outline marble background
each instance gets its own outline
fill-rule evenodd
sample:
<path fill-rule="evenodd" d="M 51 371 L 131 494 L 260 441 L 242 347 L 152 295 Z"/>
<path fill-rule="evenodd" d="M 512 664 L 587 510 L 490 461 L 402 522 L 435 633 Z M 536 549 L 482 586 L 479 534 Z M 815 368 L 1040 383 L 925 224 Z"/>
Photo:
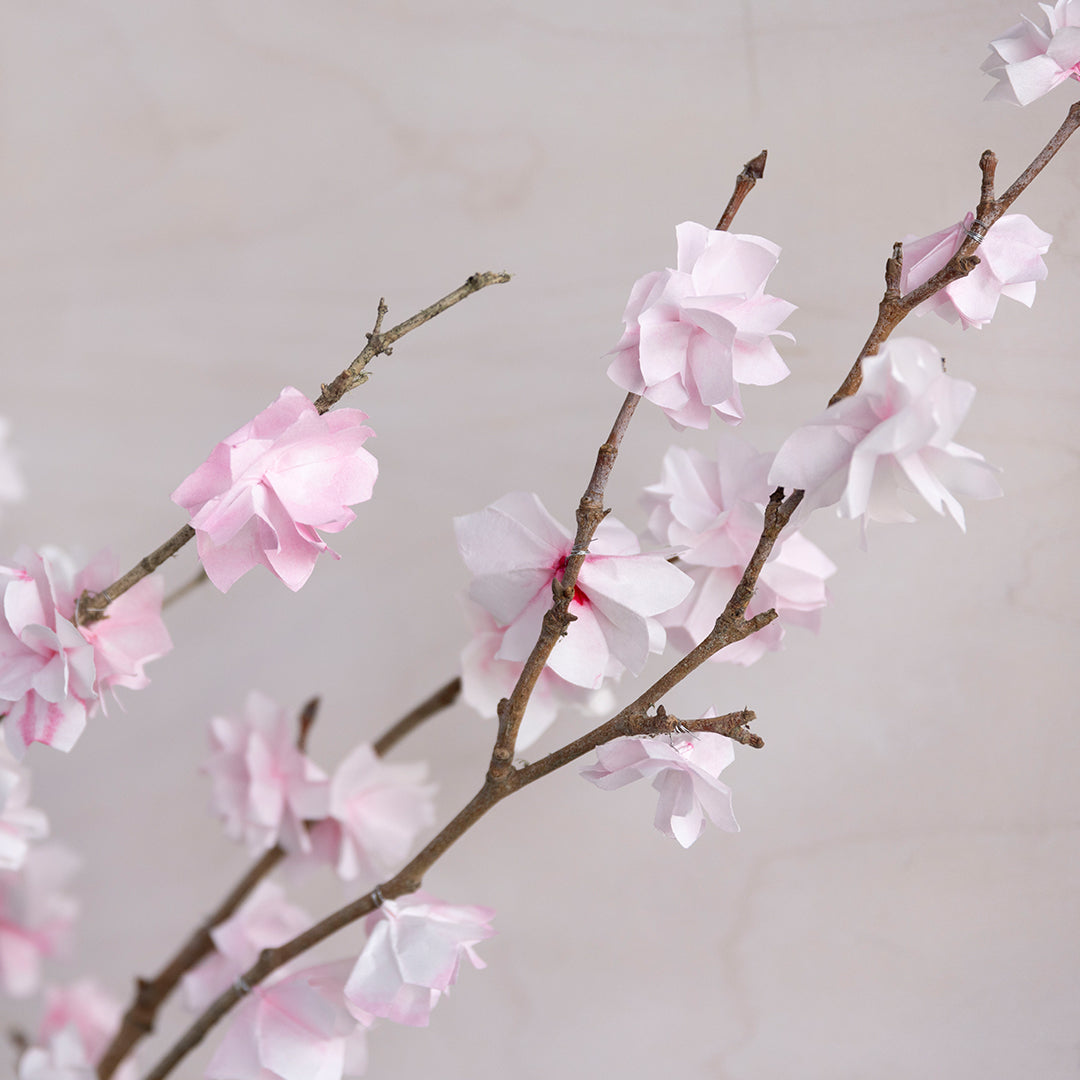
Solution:
<path fill-rule="evenodd" d="M 450 518 L 525 487 L 568 520 L 621 395 L 602 375 L 631 282 L 673 260 L 675 223 L 716 220 L 742 163 L 767 146 L 769 169 L 736 224 L 785 248 L 769 290 L 797 304 L 787 383 L 747 395 L 746 435 L 766 448 L 822 406 L 872 325 L 891 242 L 945 227 L 976 202 L 979 152 L 994 146 L 1007 183 L 1045 142 L 1077 95 L 1074 83 L 1025 110 L 983 102 L 985 43 L 1016 21 L 1018 0 L 901 0 L 885 5 L 799 0 L 570 2 L 271 0 L 4 0 L 0 5 L 0 405 L 23 457 L 31 498 L 0 521 L 4 550 L 50 542 L 90 552 L 108 544 L 128 566 L 183 523 L 167 494 L 223 438 L 292 383 L 311 394 L 358 352 L 380 294 L 400 319 L 484 268 L 515 275 L 402 341 L 349 403 L 370 413 L 382 474 L 376 496 L 296 596 L 264 572 L 249 574 L 226 598 L 206 588 L 169 612 L 176 653 L 152 666 L 152 686 L 93 723 L 72 755 L 33 752 L 37 800 L 50 811 L 55 835 L 82 852 L 82 917 L 73 954 L 50 969 L 56 980 L 94 971 L 117 995 L 154 968 L 247 864 L 207 811 L 206 720 L 257 687 L 293 709 L 315 692 L 324 697 L 312 753 L 328 766 L 452 675 L 466 637 Z M 449 901 L 493 905 L 499 932 L 422 1032 L 382 1027 L 372 1035 L 370 1076 L 468 1078 L 675 1074 L 692 1080 L 1066 1079 L 1080 1075 L 1076 670 L 1078 587 L 1076 294 L 1080 281 L 1080 147 L 1071 145 L 1017 206 L 1056 237 L 1033 311 L 1005 300 L 992 328 L 964 333 L 933 318 L 905 329 L 932 338 L 979 394 L 960 438 L 1002 467 L 1007 498 L 970 506 L 967 535 L 929 512 L 918 525 L 875 529 L 865 553 L 851 525 L 820 514 L 809 531 L 840 566 L 820 636 L 791 631 L 786 650 L 747 670 L 712 665 L 672 697 L 675 710 L 755 708 L 767 749 L 741 752 L 728 772 L 743 833 L 709 832 L 687 853 L 651 829 L 652 791 L 600 792 L 567 770 L 502 805 L 429 874 L 428 887 Z M 447 818 L 480 782 L 489 729 L 460 706 L 402 745 L 398 759 L 429 758 Z M 672 429 L 641 409 L 611 485 L 609 505 L 637 527 L 639 486 L 654 481 Z M 338 905 L 341 890 L 323 878 L 303 890 L 313 912 Z M 149 1064 L 185 1020 L 174 1008 L 144 1060 Z M 196 567 L 188 550 L 166 569 L 173 586 Z M 31 1007 L 3 1005 L 6 1021 L 31 1023 Z M 345 933 L 325 955 L 346 955 L 359 941 Z M 544 747 L 576 731 L 565 719 Z"/>

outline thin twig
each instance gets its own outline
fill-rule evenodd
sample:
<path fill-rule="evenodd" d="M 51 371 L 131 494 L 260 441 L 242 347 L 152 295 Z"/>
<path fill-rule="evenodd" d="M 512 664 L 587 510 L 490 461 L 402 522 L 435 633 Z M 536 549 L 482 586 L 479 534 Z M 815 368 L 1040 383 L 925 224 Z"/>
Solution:
<path fill-rule="evenodd" d="M 372 744 L 376 756 L 385 756 L 394 746 L 428 718 L 454 704 L 461 692 L 461 677 L 455 677 L 436 691 L 424 701 L 394 724 Z"/>
<path fill-rule="evenodd" d="M 830 401 L 830 405 L 855 393 L 861 384 L 863 359 L 876 353 L 898 324 L 914 309 L 950 283 L 967 275 L 979 262 L 975 252 L 988 231 L 1053 158 L 1080 125 L 1080 101 L 1072 105 L 1065 120 L 1051 139 L 1002 196 L 994 198 L 994 183 L 997 160 L 992 150 L 985 151 L 980 160 L 980 195 L 973 222 L 963 242 L 947 264 L 922 285 L 903 296 L 899 296 L 899 272 L 902 259 L 902 244 L 894 245 L 893 254 L 887 264 L 887 288 L 879 307 L 878 318 L 853 366 Z M 889 287 L 889 265 L 896 263 L 895 290 Z"/>
<path fill-rule="evenodd" d="M 329 384 L 322 384 L 320 396 L 313 403 L 320 414 L 325 413 L 350 390 L 366 381 L 368 375 L 364 370 L 371 359 L 380 354 L 390 355 L 392 344 L 403 336 L 474 293 L 490 285 L 510 281 L 510 275 L 504 272 L 475 273 L 460 287 L 384 333 L 381 329 L 382 320 L 387 310 L 385 301 L 380 299 L 374 330 L 367 335 L 368 343 L 356 359 Z M 76 603 L 75 625 L 88 625 L 104 617 L 109 604 L 155 570 L 196 535 L 190 525 L 185 525 L 167 541 L 107 588 L 95 594 L 84 591 Z"/>
<path fill-rule="evenodd" d="M 735 189 L 716 227 L 716 231 L 725 231 L 729 229 L 737 212 L 748 194 L 753 188 L 757 180 L 763 179 L 768 150 L 762 150 L 759 155 L 747 162 L 737 179 Z"/>

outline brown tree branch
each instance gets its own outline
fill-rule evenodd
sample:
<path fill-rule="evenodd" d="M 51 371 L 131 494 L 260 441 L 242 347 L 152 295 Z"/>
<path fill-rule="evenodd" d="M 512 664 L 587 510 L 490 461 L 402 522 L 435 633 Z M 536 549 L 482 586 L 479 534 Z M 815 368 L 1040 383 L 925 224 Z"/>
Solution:
<path fill-rule="evenodd" d="M 950 283 L 967 275 L 980 261 L 974 253 L 988 231 L 1053 158 L 1080 124 L 1080 101 L 1071 106 L 1065 120 L 1051 139 L 1002 196 L 994 198 L 994 184 L 997 160 L 992 150 L 985 151 L 980 160 L 981 179 L 979 200 L 975 212 L 975 218 L 962 244 L 946 265 L 921 286 L 902 296 L 898 293 L 902 246 L 896 243 L 886 269 L 886 291 L 879 306 L 878 318 L 853 366 L 830 401 L 830 405 L 855 393 L 861 384 L 863 359 L 876 353 L 898 324 L 915 308 Z M 889 270 L 895 263 L 895 272 Z"/>
<path fill-rule="evenodd" d="M 323 384 L 314 405 L 320 414 L 325 413 L 349 391 L 367 380 L 366 366 L 375 356 L 392 354 L 392 344 L 405 335 L 476 292 L 492 284 L 509 282 L 511 276 L 504 272 L 485 272 L 471 275 L 463 285 L 384 333 L 381 329 L 382 320 L 388 309 L 384 300 L 380 299 L 374 330 L 367 334 L 368 343 L 354 361 L 329 384 Z M 168 540 L 115 582 L 95 594 L 84 592 L 77 601 L 74 620 L 76 626 L 88 625 L 104 617 L 109 604 L 155 570 L 196 535 L 190 525 L 185 525 Z"/>
<path fill-rule="evenodd" d="M 729 229 L 737 212 L 748 194 L 753 188 L 757 180 L 763 179 L 768 150 L 762 150 L 756 157 L 747 162 L 737 179 L 735 189 L 716 227 L 716 231 L 725 231 Z"/>

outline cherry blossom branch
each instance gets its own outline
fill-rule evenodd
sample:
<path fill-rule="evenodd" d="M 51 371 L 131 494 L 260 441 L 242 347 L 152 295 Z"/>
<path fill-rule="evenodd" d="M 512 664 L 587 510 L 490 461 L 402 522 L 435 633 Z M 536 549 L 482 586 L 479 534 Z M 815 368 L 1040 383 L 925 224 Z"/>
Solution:
<path fill-rule="evenodd" d="M 262 880 L 276 868 L 287 854 L 279 844 L 265 852 L 249 869 L 218 906 L 203 922 L 158 973 L 151 980 L 137 979 L 134 999 L 124 1015 L 120 1028 L 103 1054 L 97 1067 L 98 1080 L 108 1080 L 139 1041 L 152 1033 L 158 1010 L 175 989 L 184 975 L 216 948 L 210 932 L 231 916 Z M 460 693 L 460 678 L 454 678 L 389 727 L 372 745 L 375 754 L 381 758 L 425 720 L 453 704 Z M 303 751 L 320 700 L 315 697 L 305 705 L 298 720 L 298 747 Z"/>
<path fill-rule="evenodd" d="M 498 732 L 489 768 L 489 777 L 497 782 L 505 779 L 512 768 L 516 740 L 528 701 L 554 647 L 575 618 L 567 610 L 574 595 L 578 575 L 588 553 L 588 548 L 598 526 L 608 512 L 603 506 L 604 492 L 624 435 L 640 398 L 637 394 L 627 393 L 607 439 L 598 452 L 593 472 L 576 512 L 577 531 L 561 577 L 556 576 L 552 583 L 553 603 L 544 616 L 539 637 L 524 665 L 522 672 L 509 698 L 501 700 L 498 707 Z"/>
<path fill-rule="evenodd" d="M 902 267 L 902 244 L 896 243 L 886 265 L 886 289 L 879 306 L 878 318 L 855 363 L 830 401 L 830 405 L 855 393 L 861 384 L 863 359 L 876 353 L 895 328 L 911 311 L 950 283 L 966 276 L 980 261 L 974 253 L 990 228 L 1026 189 L 1058 152 L 1080 125 L 1080 101 L 1071 106 L 1065 120 L 1046 145 L 1000 197 L 994 198 L 994 186 L 997 158 L 991 150 L 984 151 L 980 160 L 981 179 L 980 196 L 973 221 L 962 244 L 946 265 L 922 285 L 905 295 L 900 294 L 900 274 Z"/>
<path fill-rule="evenodd" d="M 349 391 L 367 380 L 366 366 L 376 355 L 391 355 L 394 342 L 449 308 L 489 285 L 509 282 L 510 274 L 503 272 L 484 272 L 471 275 L 461 286 L 384 333 L 381 329 L 382 321 L 388 310 L 384 299 L 380 299 L 374 329 L 366 334 L 368 343 L 354 361 L 329 384 L 322 384 L 320 396 L 313 403 L 320 414 L 325 413 Z M 153 572 L 195 536 L 195 530 L 186 524 L 163 544 L 141 560 L 129 571 L 106 588 L 95 594 L 84 592 L 77 601 L 74 621 L 76 626 L 88 625 L 104 617 L 109 604 Z"/>

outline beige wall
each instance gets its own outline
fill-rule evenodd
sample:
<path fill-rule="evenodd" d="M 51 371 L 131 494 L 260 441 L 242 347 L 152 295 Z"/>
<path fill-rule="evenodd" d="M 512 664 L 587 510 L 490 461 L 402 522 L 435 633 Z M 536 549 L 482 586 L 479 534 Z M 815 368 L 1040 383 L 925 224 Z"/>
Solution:
<path fill-rule="evenodd" d="M 325 700 L 312 749 L 327 766 L 452 674 L 467 631 L 456 599 L 464 584 L 449 519 L 524 487 L 567 520 L 621 395 L 602 375 L 631 281 L 673 260 L 675 223 L 717 218 L 741 163 L 767 146 L 769 170 L 736 224 L 785 248 L 770 289 L 797 304 L 786 384 L 748 395 L 747 435 L 766 448 L 822 405 L 869 330 L 891 241 L 953 223 L 977 198 L 979 152 L 993 145 L 1007 181 L 1032 157 L 1076 97 L 1075 83 L 1025 110 L 983 103 L 985 43 L 1016 21 L 1015 0 L 902 0 L 886 5 L 815 0 L 549 3 L 139 2 L 132 0 L 0 4 L 0 406 L 24 455 L 32 500 L 0 520 L 1 544 L 111 545 L 129 565 L 183 522 L 167 495 L 219 440 L 292 383 L 311 394 L 359 350 L 380 294 L 403 317 L 483 268 L 516 275 L 403 341 L 350 403 L 369 412 L 383 473 L 375 497 L 299 595 L 254 572 L 225 598 L 204 589 L 169 614 L 177 651 L 152 667 L 153 686 L 94 723 L 72 755 L 31 754 L 55 833 L 85 854 L 78 950 L 57 973 L 96 972 L 117 993 L 158 964 L 245 864 L 206 812 L 205 719 L 258 687 L 292 707 L 316 692 Z M 941 519 L 874 531 L 864 554 L 852 527 L 825 516 L 809 531 L 840 565 L 820 637 L 791 631 L 787 650 L 746 671 L 712 666 L 674 696 L 676 709 L 754 707 L 767 749 L 740 752 L 728 773 L 743 833 L 709 832 L 687 853 L 651 830 L 651 791 L 600 792 L 567 772 L 499 808 L 430 875 L 428 888 L 451 901 L 495 906 L 499 933 L 423 1032 L 381 1029 L 371 1037 L 372 1077 L 620 1076 L 739 1080 L 1074 1078 L 1078 1065 L 1077 779 L 1077 301 L 1079 146 L 1070 147 L 1018 207 L 1056 236 L 1033 312 L 1005 300 L 992 328 L 965 333 L 929 318 L 909 330 L 932 338 L 980 393 L 960 439 L 1003 467 L 1007 499 L 971 506 L 967 537 Z M 489 739 L 484 726 L 462 708 L 440 718 L 398 752 L 433 759 L 448 817 L 479 782 Z M 640 526 L 636 497 L 674 434 L 659 415 L 637 419 L 609 493 L 616 514 Z M 340 890 L 324 880 L 305 889 L 313 910 L 336 904 Z M 188 551 L 167 572 L 175 585 L 195 566 Z"/>

